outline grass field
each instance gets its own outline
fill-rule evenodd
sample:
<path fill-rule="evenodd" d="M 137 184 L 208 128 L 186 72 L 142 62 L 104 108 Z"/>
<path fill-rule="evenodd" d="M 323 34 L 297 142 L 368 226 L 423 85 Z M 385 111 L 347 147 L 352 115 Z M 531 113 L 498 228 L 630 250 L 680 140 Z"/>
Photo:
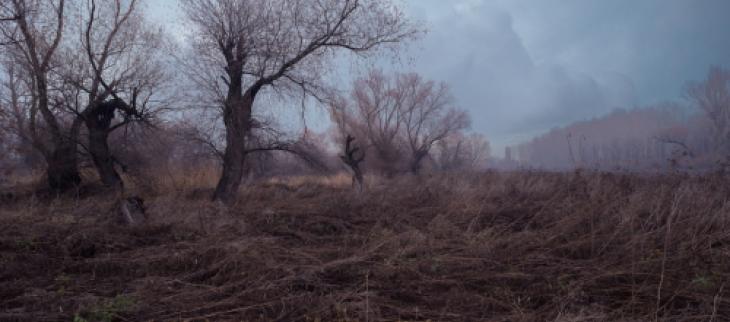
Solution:
<path fill-rule="evenodd" d="M 623 174 L 526 172 L 520 173 L 491 173 L 392 179 L 370 178 L 364 193 L 351 192 L 349 177 L 291 178 L 258 183 L 242 189 L 238 205 L 226 208 L 208 201 L 212 185 L 206 173 L 162 176 L 154 181 L 130 183 L 130 192 L 145 197 L 149 222 L 139 227 L 122 227 L 115 223 L 115 198 L 83 187 L 77 194 L 52 198 L 30 194 L 30 187 L 16 187 L 4 195 L 0 211 L 0 321 L 487 321 L 730 321 L 730 179 L 719 176 L 643 176 Z"/>

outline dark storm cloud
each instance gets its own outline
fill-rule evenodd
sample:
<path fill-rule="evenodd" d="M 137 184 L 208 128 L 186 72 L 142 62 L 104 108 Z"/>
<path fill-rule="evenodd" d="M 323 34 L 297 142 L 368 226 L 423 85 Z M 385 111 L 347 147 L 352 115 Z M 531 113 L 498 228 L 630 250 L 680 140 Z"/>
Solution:
<path fill-rule="evenodd" d="M 622 1 L 582 1 L 578 0 L 544 1 L 511 0 L 499 1 L 462 0 L 458 1 L 415 0 L 408 2 L 408 11 L 428 24 L 430 32 L 411 52 L 415 59 L 413 68 L 432 78 L 449 82 L 461 106 L 471 110 L 475 130 L 486 133 L 499 148 L 555 126 L 604 114 L 616 107 L 631 107 L 680 96 L 683 85 L 687 80 L 700 78 L 710 64 L 730 65 L 730 23 L 725 17 L 730 10 L 730 1 L 716 0 L 681 1 L 677 0 Z"/>

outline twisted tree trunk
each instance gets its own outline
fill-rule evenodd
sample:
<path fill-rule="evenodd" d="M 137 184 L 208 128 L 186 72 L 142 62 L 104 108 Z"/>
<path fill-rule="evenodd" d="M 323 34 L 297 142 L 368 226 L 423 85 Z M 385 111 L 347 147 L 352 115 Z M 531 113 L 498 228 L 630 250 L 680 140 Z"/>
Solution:
<path fill-rule="evenodd" d="M 108 146 L 108 132 L 104 130 L 89 128 L 88 141 L 89 139 L 89 152 L 91 156 L 98 174 L 103 184 L 108 187 L 121 188 L 123 184 L 121 177 L 115 167 L 115 160 Z"/>
<path fill-rule="evenodd" d="M 105 186 L 120 189 L 123 187 L 123 182 L 115 167 L 115 159 L 110 150 L 108 143 L 108 139 L 111 129 L 111 123 L 114 118 L 116 110 L 124 107 L 124 102 L 117 100 L 98 103 L 87 110 L 88 112 L 83 115 L 84 121 L 88 131 L 88 149 L 100 179 Z"/>

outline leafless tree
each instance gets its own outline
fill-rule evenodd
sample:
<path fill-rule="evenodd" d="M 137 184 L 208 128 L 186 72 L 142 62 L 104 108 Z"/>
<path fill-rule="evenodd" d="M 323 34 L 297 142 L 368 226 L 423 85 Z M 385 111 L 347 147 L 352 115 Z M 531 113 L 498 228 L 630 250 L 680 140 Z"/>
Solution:
<path fill-rule="evenodd" d="M 65 190 L 79 183 L 81 179 L 78 171 L 76 144 L 58 114 L 52 100 L 54 93 L 52 73 L 57 67 L 56 58 L 58 49 L 63 37 L 66 4 L 64 0 L 55 1 L 45 0 L 7 0 L 0 7 L 0 17 L 14 17 L 13 22 L 0 24 L 0 36 L 6 44 L 6 55 L 21 72 L 28 75 L 31 100 L 27 106 L 28 114 L 27 132 L 35 148 L 43 154 L 47 165 L 46 173 L 49 186 L 57 190 Z"/>
<path fill-rule="evenodd" d="M 378 70 L 371 70 L 366 77 L 360 78 L 354 81 L 350 100 L 343 97 L 336 97 L 330 100 L 331 110 L 331 118 L 338 128 L 338 132 L 343 141 L 347 135 L 353 135 L 361 139 L 363 152 L 368 149 L 372 156 L 369 160 L 370 168 L 377 169 L 386 175 L 391 176 L 401 171 L 401 165 L 404 161 L 403 149 L 406 143 L 402 135 L 402 128 L 403 124 L 400 103 L 394 94 L 391 79 Z"/>
<path fill-rule="evenodd" d="M 690 83 L 687 89 L 687 93 L 690 99 L 692 99 L 696 106 L 700 108 L 712 123 L 713 129 L 713 134 L 717 152 L 723 157 L 730 155 L 730 70 L 715 66 L 710 68 L 706 79 L 697 83 Z"/>
<path fill-rule="evenodd" d="M 65 63 L 60 72 L 66 85 L 64 105 L 75 117 L 72 126 L 72 134 L 78 142 L 79 127 L 83 124 L 87 131 L 87 150 L 102 181 L 106 186 L 118 188 L 122 186 L 122 180 L 115 167 L 118 162 L 109 148 L 109 135 L 114 131 L 124 127 L 135 121 L 149 121 L 160 108 L 160 94 L 165 75 L 159 55 L 163 43 L 161 35 L 147 24 L 139 9 L 139 0 L 123 0 L 103 1 L 99 7 L 95 0 L 90 0 L 82 11 L 81 23 L 69 29 L 83 35 L 78 42 L 70 41 L 63 56 Z"/>
<path fill-rule="evenodd" d="M 366 77 L 358 79 L 354 82 L 350 101 L 340 98 L 332 100 L 332 119 L 338 126 L 340 133 L 351 133 L 364 139 L 366 148 L 374 152 L 371 163 L 381 163 L 376 166 L 388 176 L 401 172 L 406 168 L 414 173 L 418 173 L 424 159 L 428 156 L 434 144 L 467 127 L 469 122 L 468 116 L 465 111 L 453 107 L 448 88 L 444 85 L 424 80 L 416 74 L 400 74 L 390 77 L 374 69 Z"/>
<path fill-rule="evenodd" d="M 27 100 L 11 100 L 15 117 L 15 132 L 28 141 L 45 156 L 49 183 L 55 189 L 64 190 L 80 182 L 77 151 L 79 145 L 90 155 L 103 183 L 109 186 L 121 187 L 121 179 L 115 168 L 116 158 L 111 154 L 108 142 L 110 133 L 134 121 L 147 120 L 152 117 L 152 101 L 153 95 L 158 94 L 164 75 L 160 60 L 156 55 L 162 43 L 160 33 L 146 23 L 139 9 L 139 0 L 105 0 L 99 7 L 94 0 L 72 2 L 41 0 L 12 0 L 0 6 L 0 15 L 18 17 L 13 23 L 0 25 L 0 32 L 10 45 L 5 47 L 5 56 L 15 73 L 28 85 L 14 81 L 15 88 L 27 90 Z M 87 136 L 86 143 L 79 139 L 85 128 Z"/>
<path fill-rule="evenodd" d="M 214 199 L 229 202 L 233 201 L 241 181 L 246 150 L 246 138 L 251 130 L 252 111 L 258 94 L 264 89 L 270 87 L 284 91 L 296 90 L 306 95 L 314 95 L 325 86 L 323 78 L 332 62 L 336 52 L 343 50 L 362 55 L 389 44 L 396 44 L 415 35 L 416 30 L 410 26 L 396 6 L 386 0 L 192 0 L 183 2 L 183 8 L 194 34 L 197 63 L 200 68 L 196 70 L 199 83 L 218 95 L 226 131 L 226 144 L 223 161 L 223 172 L 214 194 Z"/>
<path fill-rule="evenodd" d="M 397 82 L 392 94 L 396 96 L 397 105 L 400 109 L 401 119 L 411 155 L 410 160 L 410 169 L 412 173 L 417 174 L 421 167 L 422 162 L 429 154 L 434 144 L 468 127 L 470 122 L 468 115 L 465 111 L 453 106 L 451 95 L 448 88 L 445 84 L 436 84 L 432 81 L 425 81 L 418 74 L 412 73 L 397 76 Z"/>

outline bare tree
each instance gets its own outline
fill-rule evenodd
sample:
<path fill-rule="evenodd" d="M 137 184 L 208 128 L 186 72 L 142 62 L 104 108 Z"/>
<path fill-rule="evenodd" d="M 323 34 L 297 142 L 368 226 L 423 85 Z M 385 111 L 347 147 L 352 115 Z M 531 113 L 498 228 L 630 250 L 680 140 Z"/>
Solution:
<path fill-rule="evenodd" d="M 362 78 L 355 81 L 352 96 L 356 110 L 353 114 L 355 122 L 359 121 L 360 125 L 352 124 L 353 128 L 359 127 L 364 128 L 362 136 L 367 138 L 369 144 L 376 153 L 377 161 L 381 163 L 377 166 L 387 175 L 391 176 L 399 172 L 404 159 L 403 150 L 405 143 L 401 134 L 403 125 L 401 102 L 393 91 L 392 79 L 377 70 L 372 70 L 366 78 Z"/>
<path fill-rule="evenodd" d="M 396 7 L 386 0 L 195 0 L 184 2 L 183 7 L 194 32 L 199 63 L 208 67 L 201 74 L 215 77 L 207 77 L 207 86 L 219 94 L 226 131 L 226 147 L 224 152 L 223 171 L 213 199 L 229 202 L 233 201 L 241 182 L 246 146 L 245 138 L 251 129 L 252 112 L 257 95 L 265 88 L 272 87 L 282 90 L 298 90 L 306 95 L 315 94 L 324 87 L 323 77 L 335 54 L 339 49 L 363 55 L 385 45 L 398 43 L 413 36 L 416 31 L 410 27 Z"/>
<path fill-rule="evenodd" d="M 111 152 L 108 141 L 112 132 L 133 122 L 142 122 L 150 120 L 159 109 L 160 88 L 165 77 L 159 55 L 163 43 L 160 33 L 146 24 L 144 18 L 139 12 L 139 0 L 122 0 L 104 1 L 102 6 L 97 7 L 96 0 L 90 0 L 83 11 L 83 22 L 73 30 L 83 35 L 80 41 L 69 45 L 63 59 L 68 62 L 62 70 L 62 75 L 66 85 L 64 104 L 76 117 L 72 126 L 72 134 L 78 135 L 80 124 L 86 125 L 88 144 L 86 148 L 93 161 L 101 180 L 106 186 L 118 188 L 124 185 L 115 167 L 118 162 Z M 158 104 L 149 104 L 156 95 L 158 99 Z M 79 50 L 86 55 L 77 55 Z"/>
<path fill-rule="evenodd" d="M 46 171 L 48 184 L 51 188 L 62 191 L 78 184 L 81 180 L 78 170 L 76 144 L 52 103 L 53 92 L 51 73 L 57 67 L 55 61 L 58 48 L 63 38 L 65 1 L 35 0 L 7 0 L 0 7 L 0 16 L 13 17 L 12 23 L 0 23 L 0 36 L 7 45 L 6 52 L 8 58 L 29 77 L 31 99 L 27 107 L 29 117 L 27 125 L 28 133 L 34 147 L 43 154 L 47 167 Z M 43 121 L 42 126 L 39 122 L 38 114 Z"/>
<path fill-rule="evenodd" d="M 687 90 L 687 94 L 712 122 L 713 129 L 713 135 L 716 146 L 716 151 L 723 157 L 730 155 L 730 71 L 720 67 L 714 66 L 710 68 L 706 80 L 696 83 L 689 83 Z"/>
<path fill-rule="evenodd" d="M 401 165 L 404 161 L 403 149 L 406 143 L 402 135 L 402 128 L 403 124 L 400 103 L 394 94 L 391 79 L 378 70 L 371 70 L 366 77 L 359 78 L 354 81 L 350 100 L 343 97 L 335 97 L 330 100 L 331 118 L 338 128 L 338 134 L 343 141 L 347 135 L 353 135 L 361 139 L 363 152 L 369 150 L 371 157 L 368 162 L 370 168 L 376 169 L 388 176 L 392 176 L 401 171 Z"/>
<path fill-rule="evenodd" d="M 80 182 L 77 151 L 79 144 L 90 155 L 103 183 L 109 186 L 121 187 L 121 179 L 115 168 L 116 159 L 111 153 L 108 142 L 110 133 L 135 121 L 149 120 L 153 115 L 150 102 L 159 89 L 163 76 L 160 60 L 156 56 L 162 43 L 160 33 L 147 25 L 139 12 L 139 0 L 120 0 L 106 1 L 100 6 L 93 0 L 67 4 L 63 1 L 37 0 L 13 0 L 0 6 L 0 15 L 17 17 L 14 23 L 0 25 L 3 38 L 9 40 L 5 52 L 15 74 L 27 75 L 28 100 L 14 106 L 16 132 L 45 156 L 50 187 L 63 190 Z M 79 140 L 85 126 L 88 142 Z"/>
<path fill-rule="evenodd" d="M 410 151 L 410 171 L 415 174 L 419 172 L 422 162 L 429 154 L 434 144 L 468 127 L 470 122 L 468 114 L 464 111 L 453 106 L 452 99 L 448 87 L 444 84 L 437 85 L 431 81 L 424 81 L 418 74 L 412 73 L 397 76 L 396 86 L 393 90 L 400 111 L 403 127 Z"/>
<path fill-rule="evenodd" d="M 354 82 L 350 101 L 340 98 L 332 100 L 332 119 L 338 126 L 341 135 L 352 133 L 365 139 L 367 149 L 374 152 L 369 164 L 373 164 L 387 175 L 391 175 L 401 172 L 406 168 L 413 173 L 418 173 L 424 159 L 428 157 L 434 144 L 467 127 L 469 120 L 466 112 L 454 107 L 447 87 L 443 84 L 437 85 L 433 82 L 425 81 L 417 74 L 400 74 L 390 77 L 374 69 L 366 77 L 358 79 Z"/>

